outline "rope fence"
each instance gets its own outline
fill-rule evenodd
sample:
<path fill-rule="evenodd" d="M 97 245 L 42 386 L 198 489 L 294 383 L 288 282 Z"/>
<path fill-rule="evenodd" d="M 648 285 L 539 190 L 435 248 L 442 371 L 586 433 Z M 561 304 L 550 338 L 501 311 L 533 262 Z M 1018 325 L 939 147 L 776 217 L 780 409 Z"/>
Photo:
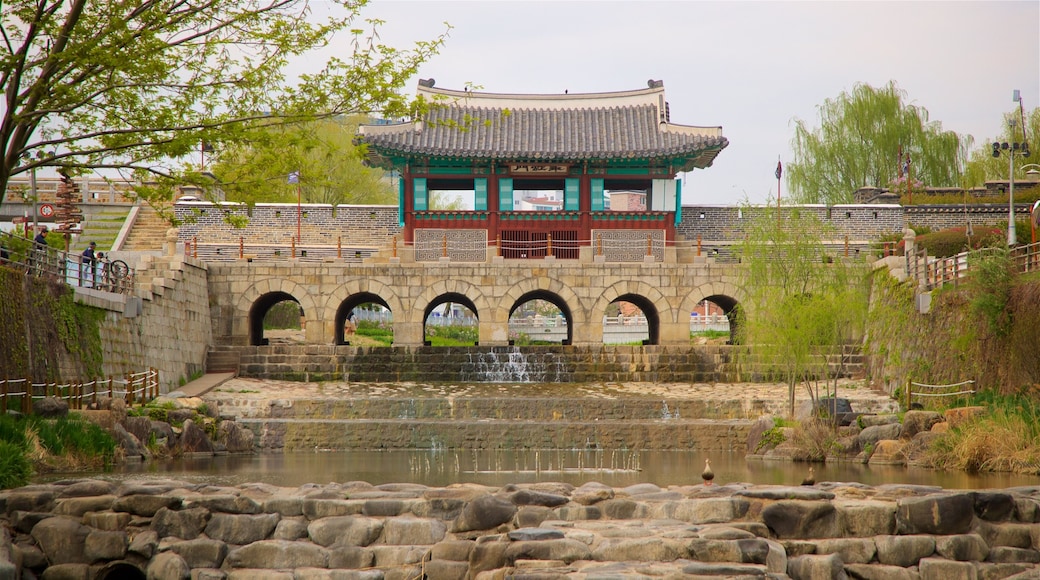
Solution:
<path fill-rule="evenodd" d="M 965 396 L 973 394 L 976 392 L 973 387 L 975 380 L 967 380 L 957 383 L 942 385 L 933 385 L 909 381 L 906 391 L 907 394 L 906 405 L 907 410 L 911 409 L 914 396 L 925 398 L 937 398 L 944 397 Z M 968 385 L 972 385 L 972 388 L 953 391 L 949 391 L 949 389 L 957 389 Z"/>
<path fill-rule="evenodd" d="M 159 374 L 157 369 L 151 368 L 145 371 L 129 373 L 121 378 L 95 379 L 87 382 L 53 383 L 34 383 L 30 378 L 12 379 L 0 379 L 0 413 L 5 414 L 10 410 L 17 410 L 26 415 L 31 414 L 33 410 L 33 401 L 51 397 L 55 397 L 66 401 L 72 410 L 80 410 L 91 404 L 96 404 L 100 397 L 122 398 L 130 407 L 137 403 L 144 404 L 159 396 Z"/>

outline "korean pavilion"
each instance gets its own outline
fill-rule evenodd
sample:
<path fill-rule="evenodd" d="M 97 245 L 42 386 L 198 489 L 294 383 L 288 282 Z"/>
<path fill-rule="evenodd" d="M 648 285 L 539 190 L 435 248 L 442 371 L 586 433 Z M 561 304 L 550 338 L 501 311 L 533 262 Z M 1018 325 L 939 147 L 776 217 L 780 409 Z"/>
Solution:
<path fill-rule="evenodd" d="M 399 174 L 399 219 L 405 243 L 415 247 L 415 260 L 486 261 L 489 253 L 507 259 L 555 258 L 576 260 L 582 251 L 608 255 L 608 261 L 640 260 L 651 254 L 660 261 L 665 247 L 674 242 L 681 211 L 681 182 L 677 174 L 709 167 L 728 142 L 720 127 L 699 127 L 672 123 L 662 81 L 649 80 L 647 88 L 626 91 L 578 94 L 504 94 L 442 89 L 431 79 L 419 81 L 417 94 L 429 107 L 422 119 L 409 122 L 362 125 L 357 140 L 366 146 L 368 163 Z"/>

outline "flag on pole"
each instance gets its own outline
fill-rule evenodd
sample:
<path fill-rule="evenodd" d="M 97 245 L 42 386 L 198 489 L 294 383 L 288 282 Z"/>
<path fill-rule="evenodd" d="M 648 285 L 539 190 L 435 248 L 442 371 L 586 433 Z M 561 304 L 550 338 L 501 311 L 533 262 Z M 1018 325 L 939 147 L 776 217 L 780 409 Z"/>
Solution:
<path fill-rule="evenodd" d="M 782 165 L 779 159 L 778 162 L 775 172 L 775 175 L 778 180 L 781 179 L 782 173 Z"/>
<path fill-rule="evenodd" d="M 300 171 L 294 171 L 288 174 L 288 184 L 298 184 L 300 180 Z"/>

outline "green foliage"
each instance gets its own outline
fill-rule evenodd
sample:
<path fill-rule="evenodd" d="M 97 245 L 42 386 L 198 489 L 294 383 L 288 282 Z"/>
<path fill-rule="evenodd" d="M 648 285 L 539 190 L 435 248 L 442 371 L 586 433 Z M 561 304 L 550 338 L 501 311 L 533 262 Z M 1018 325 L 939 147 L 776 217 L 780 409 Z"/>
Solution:
<path fill-rule="evenodd" d="M 300 329 L 300 305 L 296 302 L 292 300 L 286 300 L 276 304 L 269 309 L 264 318 L 263 324 L 265 330 L 276 329 Z"/>
<path fill-rule="evenodd" d="M 0 196 L 6 195 L 9 177 L 43 166 L 64 166 L 71 175 L 102 167 L 121 169 L 155 185 L 137 191 L 147 199 L 170 199 L 174 185 L 193 182 L 211 189 L 212 182 L 186 160 L 196 157 L 201 143 L 211 144 L 218 152 L 255 139 L 256 120 L 263 119 L 268 126 L 370 112 L 392 119 L 416 115 L 423 105 L 402 96 L 401 88 L 441 48 L 447 33 L 403 51 L 380 43 L 377 20 L 367 23 L 368 31 L 356 21 L 365 2 L 324 2 L 320 16 L 306 0 L 216 0 L 202 3 L 92 2 L 81 0 L 43 5 L 35 0 L 11 0 L 0 4 L 0 21 L 7 44 L 0 58 L 0 88 L 7 98 L 0 126 L 0 148 L 8 153 L 0 165 Z M 352 37 L 352 47 L 324 60 L 313 58 L 335 35 Z M 289 63 L 310 57 L 309 72 L 291 76 L 285 72 Z"/>
<path fill-rule="evenodd" d="M 705 330 L 703 331 L 691 331 L 690 336 L 691 340 L 698 337 L 714 340 L 730 337 L 730 331 L 712 330 Z"/>
<path fill-rule="evenodd" d="M 998 337 L 1004 337 L 1010 332 L 1011 314 L 1008 308 L 1013 275 L 1013 267 L 1010 251 L 1005 247 L 997 247 L 973 253 L 969 256 L 969 273 L 974 293 L 971 303 L 972 312 L 982 318 L 988 325 L 991 332 Z"/>
<path fill-rule="evenodd" d="M 357 322 L 356 334 L 363 336 L 379 342 L 387 346 L 391 345 L 393 340 L 393 331 L 390 326 L 376 321 L 366 320 L 362 320 Z"/>
<path fill-rule="evenodd" d="M 746 236 L 739 250 L 743 268 L 741 281 L 746 293 L 746 302 L 741 310 L 740 341 L 751 346 L 753 356 L 771 366 L 768 372 L 781 375 L 789 387 L 789 407 L 793 414 L 795 384 L 819 377 L 831 377 L 831 372 L 824 353 L 861 336 L 867 312 L 867 271 L 864 261 L 836 258 L 828 252 L 821 241 L 830 237 L 825 226 L 810 214 L 795 211 L 787 212 L 778 220 L 775 211 L 762 213 L 746 225 Z"/>
<path fill-rule="evenodd" d="M 915 242 L 918 246 L 926 249 L 929 256 L 940 257 L 949 257 L 971 249 L 989 248 L 1006 244 L 1006 231 L 996 227 L 979 226 L 973 227 L 970 238 L 966 227 L 958 227 L 924 234 L 916 237 Z"/>
<path fill-rule="evenodd" d="M 883 188 L 898 176 L 899 169 L 899 151 L 908 152 L 912 156 L 911 177 L 930 186 L 957 186 L 971 140 L 950 131 L 944 131 L 940 123 L 929 121 L 928 110 L 908 103 L 906 93 L 898 88 L 893 81 L 880 88 L 858 83 L 849 94 L 844 92 L 835 99 L 828 99 L 819 108 L 819 128 L 810 128 L 804 120 L 795 119 L 795 136 L 792 142 L 795 158 L 786 169 L 790 188 L 798 202 L 835 204 L 852 202 L 853 191 L 865 185 Z"/>
<path fill-rule="evenodd" d="M 28 484 L 33 472 L 31 463 L 27 457 L 24 448 L 19 444 L 6 440 L 0 439 L 0 489 L 10 489 Z"/>
<path fill-rule="evenodd" d="M 997 142 L 1028 142 L 1030 146 L 1030 157 L 1017 156 L 1015 160 L 1016 173 L 1015 177 L 1016 181 L 1024 179 L 1026 172 L 1020 168 L 1028 164 L 1040 164 L 1040 111 L 1040 107 L 1025 112 L 1026 134 L 1022 130 L 1022 114 L 1017 106 L 1002 119 L 994 119 L 994 134 L 999 132 L 1000 136 Z M 992 155 L 992 141 L 988 141 L 973 152 L 965 170 L 966 181 L 973 186 L 983 185 L 987 181 L 1008 181 L 1010 165 L 1006 152 L 995 158 Z M 1008 117 L 1015 120 L 1014 133 L 1007 122 Z M 1016 189 L 1016 201 L 1023 202 L 1032 200 L 1020 198 Z"/>
<path fill-rule="evenodd" d="M 426 334 L 426 339 L 430 341 L 432 346 L 471 346 L 478 342 L 478 328 L 474 325 L 467 326 L 459 325 L 447 325 L 441 326 L 427 325 L 425 330 Z"/>
<path fill-rule="evenodd" d="M 304 203 L 345 204 L 374 204 L 397 205 L 397 192 L 381 170 L 364 166 L 362 153 L 353 142 L 361 117 L 338 117 L 291 126 L 277 125 L 270 127 L 263 123 L 258 126 L 252 139 L 217 152 L 212 170 L 228 200 L 250 203 L 261 202 L 295 202 L 299 196 Z M 293 172 L 299 172 L 299 184 L 289 184 L 286 177 Z"/>
<path fill-rule="evenodd" d="M 102 376 L 103 355 L 100 330 L 105 315 L 105 310 L 75 303 L 73 290 L 62 283 L 35 276 L 25 276 L 23 271 L 10 268 L 0 268 L 0 312 L 0 345 L 0 376 L 13 377 L 31 376 L 36 381 L 57 381 L 62 378 L 58 374 L 64 354 L 78 363 L 77 376 L 81 377 Z"/>

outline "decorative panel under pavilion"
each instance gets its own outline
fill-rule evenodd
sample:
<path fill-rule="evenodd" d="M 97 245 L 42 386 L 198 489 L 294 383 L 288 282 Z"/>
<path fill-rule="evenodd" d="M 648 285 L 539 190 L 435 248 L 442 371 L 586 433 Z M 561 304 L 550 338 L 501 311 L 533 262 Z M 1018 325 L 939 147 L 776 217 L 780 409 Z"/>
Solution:
<path fill-rule="evenodd" d="M 415 122 L 361 126 L 358 140 L 367 146 L 369 163 L 400 172 L 400 220 L 406 243 L 414 244 L 417 261 L 446 257 L 462 261 L 485 261 L 488 246 L 506 259 L 577 258 L 580 246 L 593 246 L 598 253 L 626 261 L 639 260 L 648 255 L 663 256 L 663 246 L 673 241 L 681 207 L 681 183 L 676 174 L 707 167 L 728 143 L 718 127 L 694 127 L 671 124 L 662 82 L 652 80 L 647 89 L 612 93 L 549 95 L 512 95 L 436 89 L 432 80 L 420 81 L 418 93 L 431 106 L 423 118 Z M 462 192 L 465 210 L 445 202 Z"/>

